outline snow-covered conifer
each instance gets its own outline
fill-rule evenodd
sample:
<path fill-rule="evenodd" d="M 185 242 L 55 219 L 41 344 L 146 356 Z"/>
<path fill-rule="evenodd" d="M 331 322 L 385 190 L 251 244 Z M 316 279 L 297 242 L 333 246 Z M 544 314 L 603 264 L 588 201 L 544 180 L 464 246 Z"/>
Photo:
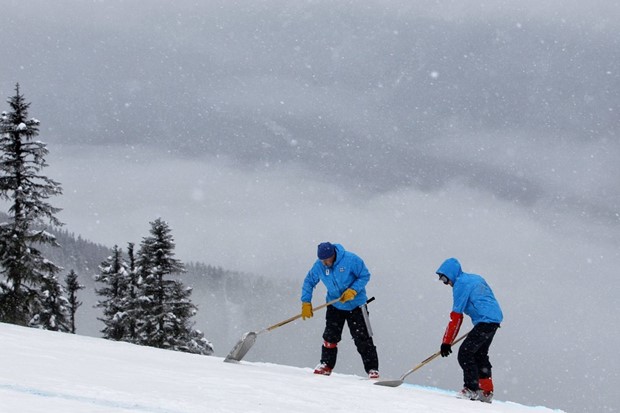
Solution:
<path fill-rule="evenodd" d="M 138 284 L 139 280 L 139 276 L 134 249 L 134 243 L 128 243 L 127 253 L 128 257 L 126 301 L 126 311 L 127 315 L 125 324 L 126 328 L 124 341 L 135 343 L 137 343 L 137 322 L 136 318 L 140 313 L 139 288 Z"/>
<path fill-rule="evenodd" d="M 97 307 L 103 308 L 103 317 L 99 319 L 104 323 L 105 327 L 101 330 L 104 338 L 115 340 L 123 340 L 126 334 L 127 312 L 127 299 L 128 283 L 129 279 L 126 264 L 123 260 L 121 250 L 115 245 L 112 251 L 112 255 L 99 265 L 100 273 L 95 276 L 95 281 L 105 284 L 100 288 L 94 291 L 103 298 L 97 302 Z"/>
<path fill-rule="evenodd" d="M 8 99 L 11 110 L 0 115 L 0 198 L 9 202 L 9 221 L 0 224 L 0 310 L 0 321 L 21 325 L 28 326 L 35 316 L 51 309 L 42 310 L 39 306 L 48 302 L 47 294 L 56 289 L 54 284 L 55 276 L 61 269 L 43 256 L 40 247 L 44 245 L 57 246 L 56 238 L 44 229 L 45 225 L 59 226 L 63 224 L 54 216 L 61 210 L 52 206 L 48 201 L 50 197 L 61 194 L 62 190 L 59 183 L 43 175 L 42 171 L 47 165 L 44 157 L 48 154 L 47 145 L 34 139 L 38 134 L 39 121 L 28 117 L 29 104 L 20 93 L 19 85 L 16 85 L 15 95 Z"/>
<path fill-rule="evenodd" d="M 183 264 L 174 257 L 175 244 L 168 224 L 160 218 L 151 223 L 150 236 L 144 238 L 138 254 L 139 294 L 139 310 L 140 314 L 137 318 L 137 339 L 139 344 L 201 354 L 212 354 L 213 350 L 211 345 L 199 331 L 193 329 L 193 323 L 189 320 L 196 314 L 196 306 L 190 301 L 191 289 L 186 287 L 178 280 L 169 278 L 185 272 Z"/>
<path fill-rule="evenodd" d="M 77 292 L 85 287 L 78 282 L 78 277 L 73 268 L 65 278 L 65 287 L 67 292 L 67 296 L 69 313 L 69 325 L 70 327 L 69 332 L 75 334 L 76 330 L 75 323 L 75 317 L 77 310 L 83 303 L 77 299 Z"/>
<path fill-rule="evenodd" d="M 45 275 L 40 294 L 36 298 L 37 305 L 35 307 L 37 310 L 29 322 L 29 326 L 53 331 L 70 332 L 71 328 L 70 323 L 70 315 L 69 302 L 67 298 L 63 287 L 55 275 Z"/>

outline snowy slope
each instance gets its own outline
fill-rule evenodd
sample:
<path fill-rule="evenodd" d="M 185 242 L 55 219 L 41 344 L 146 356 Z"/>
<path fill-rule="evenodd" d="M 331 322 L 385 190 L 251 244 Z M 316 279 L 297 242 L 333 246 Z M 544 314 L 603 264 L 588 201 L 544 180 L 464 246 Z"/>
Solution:
<path fill-rule="evenodd" d="M 553 410 L 542 407 L 529 407 L 513 403 L 496 401 L 492 405 L 455 399 L 452 392 L 406 384 L 396 388 L 376 386 L 370 381 L 357 376 L 336 374 L 329 377 L 312 375 L 310 368 L 298 368 L 272 364 L 242 362 L 238 364 L 223 363 L 222 358 L 192 355 L 138 346 L 89 337 L 70 335 L 0 324 L 0 411 L 15 413 L 87 413 L 113 412 L 193 413 L 220 412 L 294 412 L 298 413 L 323 411 L 338 412 L 442 412 L 545 413 Z"/>

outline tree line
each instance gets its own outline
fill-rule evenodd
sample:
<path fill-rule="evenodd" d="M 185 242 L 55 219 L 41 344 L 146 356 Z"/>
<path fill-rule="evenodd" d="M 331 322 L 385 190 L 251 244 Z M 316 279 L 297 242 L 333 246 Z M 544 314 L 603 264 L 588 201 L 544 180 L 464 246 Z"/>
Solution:
<path fill-rule="evenodd" d="M 63 194 L 61 184 L 43 174 L 43 169 L 48 166 L 45 159 L 48 152 L 46 144 L 35 139 L 39 134 L 39 121 L 28 116 L 29 107 L 17 83 L 14 95 L 8 99 L 9 109 L 0 114 L 0 197 L 8 206 L 6 222 L 0 223 L 0 322 L 57 331 L 75 333 L 75 313 L 82 304 L 78 299 L 78 292 L 82 287 L 74 270 L 70 270 L 61 284 L 59 275 L 63 269 L 47 258 L 44 253 L 50 247 L 61 248 L 51 230 L 64 225 L 56 216 L 61 210 L 51 204 L 50 198 Z M 108 339 L 126 341 L 143 345 L 202 354 L 212 354 L 213 348 L 202 332 L 194 329 L 191 319 L 196 313 L 196 306 L 191 303 L 191 290 L 173 277 L 185 271 L 183 264 L 174 257 L 175 244 L 168 224 L 160 218 L 151 223 L 150 235 L 144 238 L 136 252 L 131 242 L 125 255 L 116 245 L 112 251 L 112 255 L 101 263 L 96 281 L 102 285 L 96 292 L 100 299 L 96 305 L 102 308 L 103 336 Z"/>

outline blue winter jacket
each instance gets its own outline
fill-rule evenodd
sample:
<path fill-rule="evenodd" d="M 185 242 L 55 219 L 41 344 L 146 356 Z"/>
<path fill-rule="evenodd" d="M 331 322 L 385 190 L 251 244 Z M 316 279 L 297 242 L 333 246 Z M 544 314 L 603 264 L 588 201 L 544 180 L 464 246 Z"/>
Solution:
<path fill-rule="evenodd" d="M 457 259 L 453 258 L 449 258 L 443 262 L 436 272 L 438 274 L 443 274 L 447 276 L 453 284 L 453 307 L 452 311 L 461 314 L 465 314 L 471 317 L 473 325 L 483 322 L 488 323 L 501 323 L 503 319 L 503 315 L 498 302 L 495 297 L 491 288 L 480 275 L 462 272 L 461 265 Z"/>
<path fill-rule="evenodd" d="M 334 244 L 336 251 L 336 259 L 331 267 L 327 267 L 318 259 L 309 271 L 305 278 L 302 287 L 301 302 L 311 302 L 313 291 L 319 281 L 322 281 L 327 290 L 326 301 L 331 301 L 340 297 L 344 291 L 350 288 L 356 291 L 357 294 L 354 299 L 344 303 L 338 302 L 332 305 L 338 309 L 350 311 L 366 303 L 367 299 L 366 291 L 365 287 L 370 278 L 370 274 L 362 259 L 352 252 L 346 251 L 342 245 L 338 244 Z"/>

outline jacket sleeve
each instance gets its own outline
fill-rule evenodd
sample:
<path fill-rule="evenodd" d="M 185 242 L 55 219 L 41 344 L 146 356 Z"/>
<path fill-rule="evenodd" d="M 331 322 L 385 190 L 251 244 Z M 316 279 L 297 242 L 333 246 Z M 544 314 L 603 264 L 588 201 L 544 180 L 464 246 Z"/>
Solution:
<path fill-rule="evenodd" d="M 447 344 L 452 344 L 459 332 L 463 319 L 463 313 L 450 312 L 450 321 L 445 331 L 442 341 L 442 343 Z"/>
<path fill-rule="evenodd" d="M 315 288 L 319 281 L 319 277 L 314 270 L 314 265 L 310 270 L 306 276 L 302 285 L 301 300 L 303 302 L 312 302 L 312 297 L 314 288 Z"/>

